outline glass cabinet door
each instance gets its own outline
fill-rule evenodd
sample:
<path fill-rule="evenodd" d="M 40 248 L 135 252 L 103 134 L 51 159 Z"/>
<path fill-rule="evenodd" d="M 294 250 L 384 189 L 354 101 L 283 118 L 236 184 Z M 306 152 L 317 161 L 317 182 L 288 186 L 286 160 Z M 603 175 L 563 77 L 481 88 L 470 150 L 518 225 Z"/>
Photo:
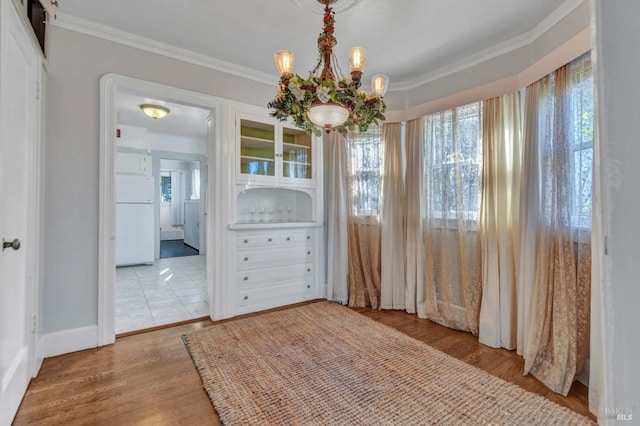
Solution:
<path fill-rule="evenodd" d="M 312 154 L 312 136 L 307 134 L 303 131 L 298 129 L 284 126 L 282 130 L 282 176 L 285 178 L 308 179 L 312 179 L 312 167 L 313 163 Z"/>
<path fill-rule="evenodd" d="M 240 119 L 240 174 L 267 176 L 275 176 L 275 125 L 244 119 Z"/>

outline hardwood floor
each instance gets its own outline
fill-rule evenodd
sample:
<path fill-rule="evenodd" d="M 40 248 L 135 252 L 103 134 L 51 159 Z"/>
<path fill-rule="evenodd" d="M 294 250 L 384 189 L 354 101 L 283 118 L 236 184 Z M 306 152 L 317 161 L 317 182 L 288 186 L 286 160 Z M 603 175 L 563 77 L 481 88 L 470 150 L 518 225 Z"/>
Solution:
<path fill-rule="evenodd" d="M 55 425 L 63 424 L 219 425 L 219 420 L 202 386 L 199 376 L 181 339 L 181 335 L 214 324 L 210 319 L 194 323 L 118 338 L 114 345 L 74 353 L 46 359 L 37 378 L 32 380 L 15 420 L 14 425 L 32 424 Z M 554 394 L 533 377 L 522 375 L 523 361 L 515 352 L 489 348 L 481 344 L 470 334 L 449 329 L 400 311 L 375 311 L 368 309 L 354 309 L 362 314 L 397 329 L 446 353 L 590 417 L 594 418 L 588 411 L 588 391 L 584 385 L 575 382 L 567 398 Z"/>

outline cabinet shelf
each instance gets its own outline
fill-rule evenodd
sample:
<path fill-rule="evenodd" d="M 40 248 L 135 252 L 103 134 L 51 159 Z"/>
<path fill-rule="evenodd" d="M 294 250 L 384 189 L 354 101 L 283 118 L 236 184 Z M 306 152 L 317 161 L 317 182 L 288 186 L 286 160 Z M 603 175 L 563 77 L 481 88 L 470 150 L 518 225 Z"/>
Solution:
<path fill-rule="evenodd" d="M 261 161 L 274 162 L 274 159 L 272 158 L 255 156 L 241 155 L 241 157 L 242 159 L 253 160 Z"/>
<path fill-rule="evenodd" d="M 285 163 L 299 165 L 305 165 L 309 166 L 312 164 L 308 162 L 291 161 L 289 160 L 283 160 L 283 163 Z"/>
<path fill-rule="evenodd" d="M 265 149 L 268 146 L 271 150 L 275 144 L 273 140 L 263 139 L 251 137 L 244 137 L 244 135 L 241 139 L 241 147 Z"/>
<path fill-rule="evenodd" d="M 293 143 L 288 143 L 284 142 L 283 145 L 283 147 L 287 147 L 295 149 L 311 149 L 311 147 L 306 145 L 302 145 Z"/>

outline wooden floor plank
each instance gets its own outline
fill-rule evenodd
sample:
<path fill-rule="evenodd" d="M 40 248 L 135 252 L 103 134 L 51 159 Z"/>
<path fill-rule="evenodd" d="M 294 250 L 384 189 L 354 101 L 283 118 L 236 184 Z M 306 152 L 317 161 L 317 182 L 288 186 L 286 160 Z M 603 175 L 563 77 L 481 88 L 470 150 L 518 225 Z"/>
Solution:
<path fill-rule="evenodd" d="M 182 335 L 213 324 L 211 320 L 204 321 L 118 338 L 115 344 L 101 348 L 88 350 L 46 359 L 37 378 L 32 380 L 14 422 L 15 425 L 33 424 L 50 425 L 96 424 L 115 425 L 135 424 L 140 425 L 220 425 L 219 420 L 203 388 L 199 376 L 181 339 Z M 468 363 L 592 418 L 588 410 L 588 388 L 576 382 L 567 397 L 555 394 L 530 375 L 523 376 L 523 359 L 513 351 L 489 348 L 481 344 L 471 334 L 449 329 L 401 311 L 379 311 L 355 307 L 357 312 L 394 328 Z"/>

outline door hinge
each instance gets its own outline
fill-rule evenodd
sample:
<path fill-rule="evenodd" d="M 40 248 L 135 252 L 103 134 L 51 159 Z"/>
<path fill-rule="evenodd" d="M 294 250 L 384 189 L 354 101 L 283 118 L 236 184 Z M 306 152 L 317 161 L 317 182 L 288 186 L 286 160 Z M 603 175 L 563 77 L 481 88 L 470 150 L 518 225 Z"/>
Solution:
<path fill-rule="evenodd" d="M 41 86 L 39 81 L 36 81 L 35 84 L 35 98 L 36 100 L 40 100 L 41 96 Z"/>
<path fill-rule="evenodd" d="M 38 329 L 38 319 L 37 315 L 34 315 L 33 318 L 33 323 L 32 334 L 36 334 Z"/>

